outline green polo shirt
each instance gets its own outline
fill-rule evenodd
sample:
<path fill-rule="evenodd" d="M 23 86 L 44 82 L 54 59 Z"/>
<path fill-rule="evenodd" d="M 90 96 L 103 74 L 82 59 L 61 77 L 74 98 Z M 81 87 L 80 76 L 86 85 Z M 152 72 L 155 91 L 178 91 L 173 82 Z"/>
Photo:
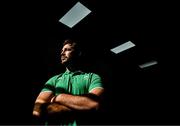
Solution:
<path fill-rule="evenodd" d="M 66 93 L 74 95 L 79 95 L 86 94 L 92 91 L 93 89 L 98 88 L 103 88 L 102 81 L 100 76 L 94 73 L 86 73 L 81 71 L 77 71 L 73 72 L 67 70 L 63 73 L 58 75 L 56 75 L 52 77 L 46 82 L 42 91 L 50 91 L 54 93 L 56 95 L 58 95 L 62 93 Z M 71 122 L 70 125 L 77 125 L 75 120 L 72 124 Z"/>
<path fill-rule="evenodd" d="M 41 90 L 44 91 L 52 91 L 56 95 L 63 93 L 69 93 L 73 95 L 80 95 L 88 93 L 95 88 L 101 88 L 103 87 L 102 82 L 100 76 L 94 73 L 86 73 L 81 71 L 71 72 L 67 70 L 66 72 L 62 74 L 56 75 L 49 79 L 44 86 L 45 87 Z"/>

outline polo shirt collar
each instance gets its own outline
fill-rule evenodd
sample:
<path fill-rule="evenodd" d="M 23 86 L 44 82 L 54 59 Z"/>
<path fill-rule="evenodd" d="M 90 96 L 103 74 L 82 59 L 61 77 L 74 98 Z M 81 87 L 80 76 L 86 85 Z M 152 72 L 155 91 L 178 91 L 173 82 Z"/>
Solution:
<path fill-rule="evenodd" d="M 74 74 L 83 73 L 81 70 L 71 71 L 67 69 L 65 72 L 65 74 Z"/>

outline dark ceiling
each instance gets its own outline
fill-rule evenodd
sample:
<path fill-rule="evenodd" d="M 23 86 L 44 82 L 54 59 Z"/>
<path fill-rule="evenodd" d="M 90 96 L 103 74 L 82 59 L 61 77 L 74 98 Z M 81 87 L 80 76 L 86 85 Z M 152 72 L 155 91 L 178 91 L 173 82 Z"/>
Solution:
<path fill-rule="evenodd" d="M 2 40 L 6 43 L 1 47 L 6 49 L 5 55 L 2 60 L 6 67 L 5 74 L 5 82 L 9 79 L 8 75 L 11 75 L 14 80 L 10 80 L 8 85 L 12 84 L 12 90 L 8 86 L 4 86 L 13 93 L 16 87 L 17 89 L 16 97 L 27 96 L 27 98 L 19 98 L 24 99 L 24 103 L 30 104 L 31 106 L 26 108 L 17 107 L 21 113 L 25 115 L 16 116 L 17 110 L 12 108 L 13 116 L 17 118 L 12 119 L 12 123 L 22 123 L 17 119 L 24 117 L 23 123 L 27 123 L 30 119 L 31 110 L 34 99 L 45 81 L 51 76 L 65 70 L 59 63 L 59 46 L 65 38 L 75 38 L 82 44 L 85 49 L 86 58 L 85 59 L 89 69 L 100 74 L 103 77 L 105 86 L 107 89 L 105 110 L 104 112 L 106 116 L 101 115 L 104 123 L 111 124 L 176 124 L 179 122 L 176 115 L 177 105 L 177 85 L 175 82 L 176 76 L 173 72 L 176 63 L 177 55 L 173 41 L 177 33 L 173 33 L 176 28 L 176 16 L 177 12 L 176 4 L 172 2 L 138 1 L 120 1 L 116 0 L 107 1 L 85 0 L 80 0 L 80 2 L 92 11 L 89 15 L 72 28 L 70 28 L 59 22 L 59 19 L 74 5 L 79 1 L 73 0 L 61 0 L 59 1 L 30 1 L 6 3 L 7 8 L 3 10 L 5 12 L 2 24 L 3 28 Z M 133 42 L 136 46 L 119 54 L 112 53 L 109 49 L 128 41 Z M 156 60 L 159 64 L 141 70 L 138 65 L 152 60 Z M 9 105 L 11 103 L 6 99 Z M 17 100 L 19 103 L 21 100 Z"/>

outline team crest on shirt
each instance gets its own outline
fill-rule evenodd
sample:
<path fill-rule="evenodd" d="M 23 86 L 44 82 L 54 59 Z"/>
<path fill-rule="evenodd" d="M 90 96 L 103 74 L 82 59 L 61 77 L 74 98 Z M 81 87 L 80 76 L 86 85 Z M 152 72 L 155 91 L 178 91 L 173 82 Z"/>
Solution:
<path fill-rule="evenodd" d="M 90 76 L 86 75 L 85 74 L 84 79 L 88 79 L 89 77 Z"/>
<path fill-rule="evenodd" d="M 63 77 L 59 77 L 58 80 L 61 80 L 62 78 Z"/>

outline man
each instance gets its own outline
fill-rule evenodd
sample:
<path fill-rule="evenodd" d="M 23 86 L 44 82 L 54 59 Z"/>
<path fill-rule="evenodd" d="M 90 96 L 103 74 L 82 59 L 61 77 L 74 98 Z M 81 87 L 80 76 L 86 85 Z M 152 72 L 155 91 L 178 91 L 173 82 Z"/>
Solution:
<path fill-rule="evenodd" d="M 78 125 L 78 116 L 81 117 L 85 118 L 86 116 L 87 115 L 82 115 L 80 114 L 85 114 L 87 112 L 95 111 L 99 108 L 102 95 L 104 91 L 102 83 L 100 76 L 94 73 L 87 73 L 80 71 L 79 66 L 79 58 L 81 54 L 81 52 L 78 47 L 77 43 L 71 40 L 65 40 L 63 44 L 63 47 L 61 51 L 61 63 L 66 66 L 66 71 L 63 73 L 54 76 L 47 81 L 42 90 L 36 99 L 33 111 L 33 115 L 38 118 L 41 119 L 45 119 L 46 123 L 49 124 L 54 123 L 52 124 L 73 125 Z"/>

